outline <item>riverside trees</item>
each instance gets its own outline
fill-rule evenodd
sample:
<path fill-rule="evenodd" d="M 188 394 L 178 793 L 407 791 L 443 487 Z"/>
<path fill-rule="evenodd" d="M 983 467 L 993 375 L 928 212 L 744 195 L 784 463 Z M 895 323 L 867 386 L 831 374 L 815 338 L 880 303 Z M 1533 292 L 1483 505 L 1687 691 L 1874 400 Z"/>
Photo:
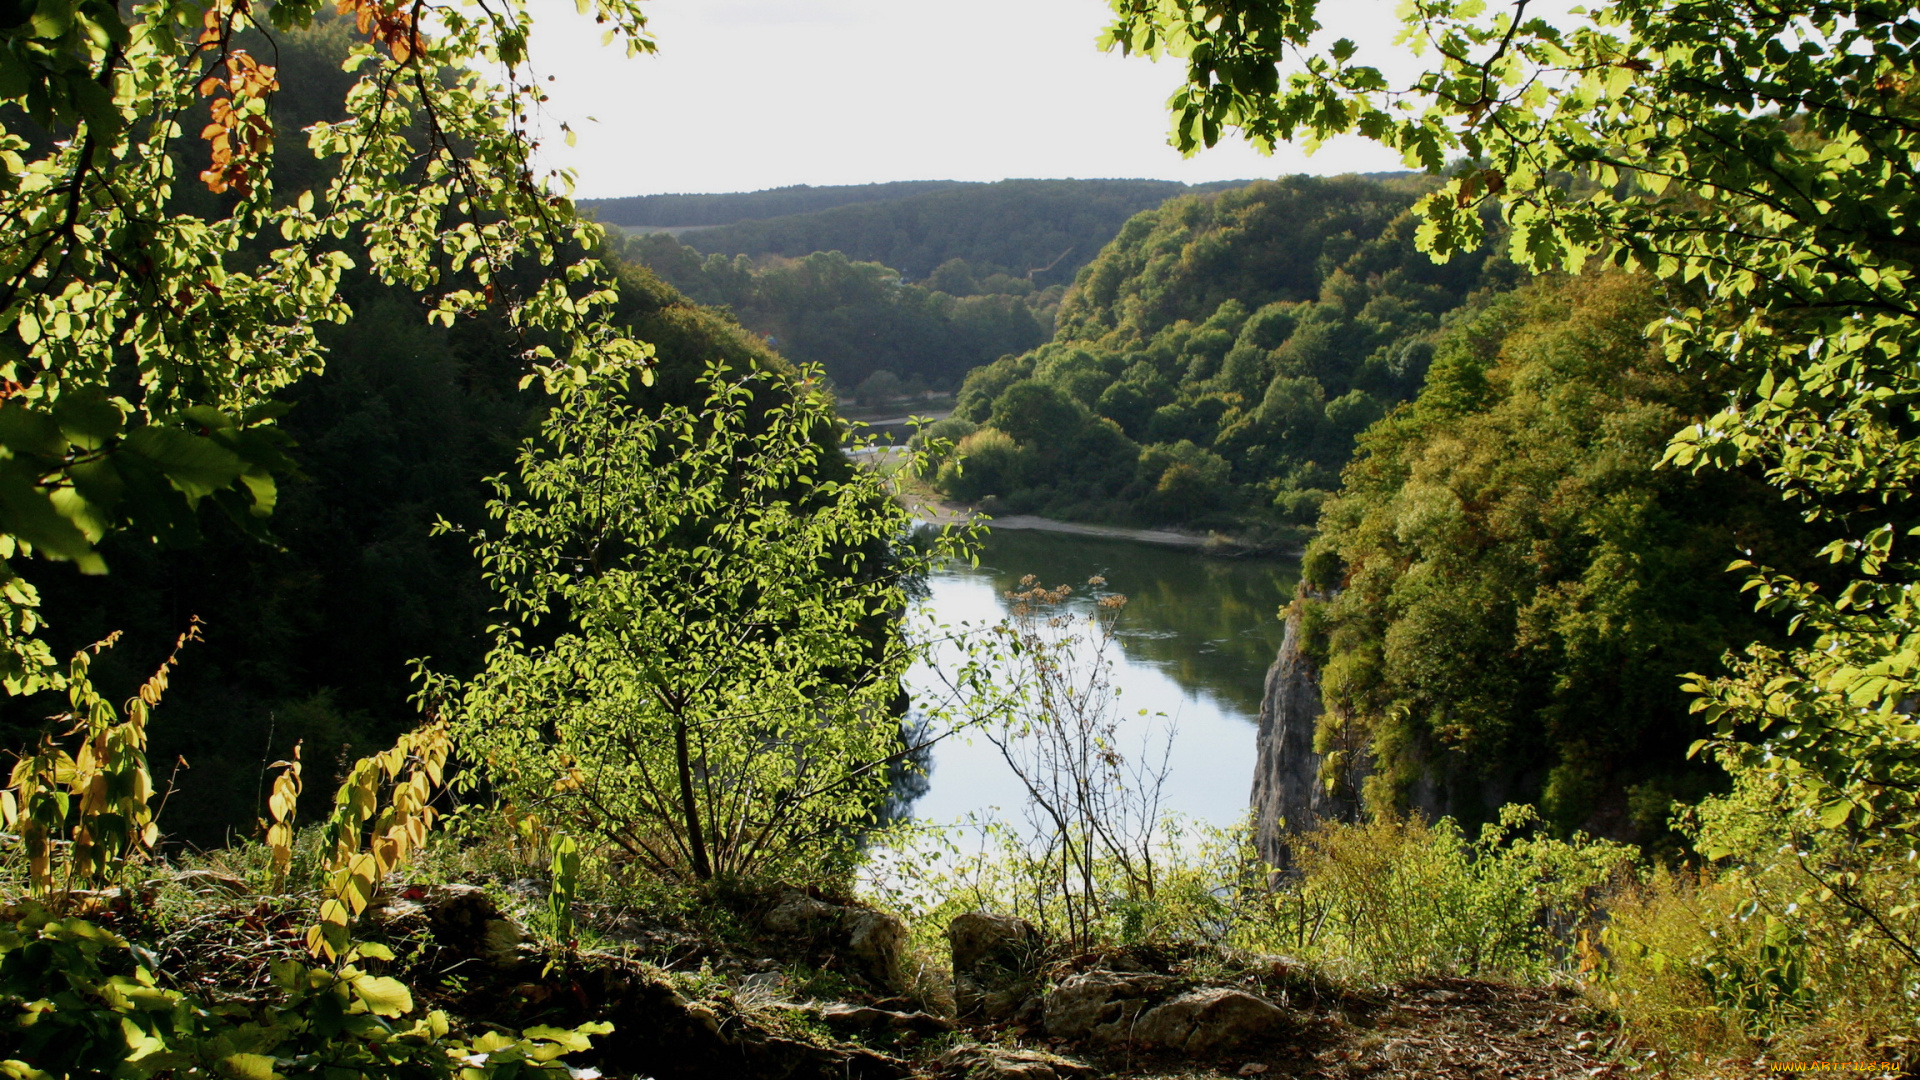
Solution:
<path fill-rule="evenodd" d="M 1734 387 L 1721 411 L 1674 434 L 1665 456 L 1673 468 L 1754 468 L 1819 531 L 1838 588 L 1742 559 L 1760 606 L 1786 618 L 1797 647 L 1751 652 L 1732 679 L 1694 676 L 1697 708 L 1715 725 L 1719 753 L 1741 779 L 1742 797 L 1701 816 L 1693 834 L 1702 853 L 1756 867 L 1758 907 L 1769 909 L 1766 949 L 1791 951 L 1816 938 L 1878 945 L 1909 986 L 1920 968 L 1920 935 L 1901 869 L 1920 847 L 1920 731 L 1910 712 L 1920 688 L 1920 564 L 1913 482 L 1920 469 L 1920 374 L 1910 360 L 1920 342 L 1912 231 L 1920 148 L 1913 81 L 1920 14 L 1908 5 L 1866 2 L 1760 4 L 1737 0 L 1616 0 L 1555 21 L 1531 13 L 1527 1 L 1491 7 L 1476 0 L 1419 0 L 1403 6 L 1403 39 L 1429 62 L 1413 81 L 1395 84 L 1348 40 L 1314 50 L 1316 0 L 1116 0 L 1108 44 L 1127 52 L 1174 55 L 1186 63 L 1186 83 L 1170 98 L 1176 145 L 1191 151 L 1238 129 L 1258 146 L 1355 132 L 1401 150 L 1409 164 L 1449 178 L 1420 204 L 1422 245 L 1440 259 L 1477 247 L 1486 236 L 1482 209 L 1496 206 L 1510 228 L 1513 257 L 1536 269 L 1603 263 L 1636 269 L 1661 284 L 1665 311 L 1654 326 L 1670 360 L 1689 372 L 1726 370 Z M 1727 1014 L 1751 1031 L 1767 1032 L 1821 992 L 1775 974 L 1728 977 Z M 1703 945 L 1708 974 L 1762 970 Z M 1787 879 L 1806 888 L 1798 898 L 1773 891 Z"/>

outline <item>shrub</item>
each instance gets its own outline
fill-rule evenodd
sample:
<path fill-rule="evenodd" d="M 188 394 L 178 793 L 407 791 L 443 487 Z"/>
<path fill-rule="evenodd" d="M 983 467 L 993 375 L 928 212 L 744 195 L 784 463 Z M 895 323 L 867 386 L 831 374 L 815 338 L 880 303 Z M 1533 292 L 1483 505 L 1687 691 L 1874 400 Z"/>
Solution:
<path fill-rule="evenodd" d="M 1816 828 L 1812 815 L 1781 812 L 1794 803 L 1777 776 L 1742 770 L 1730 795 L 1709 799 L 1679 821 L 1685 835 L 1711 862 L 1699 871 L 1664 873 L 1611 902 L 1594 992 L 1620 1015 L 1633 1040 L 1671 1069 L 1687 1069 L 1715 1056 L 1750 1055 L 1762 1048 L 1777 1056 L 1917 1061 L 1911 1035 L 1920 1019 L 1920 967 L 1911 945 L 1920 935 L 1914 897 L 1920 894 L 1920 867 L 1858 844 L 1840 831 Z"/>
<path fill-rule="evenodd" d="M 707 372 L 704 404 L 653 409 L 636 403 L 622 377 L 599 379 L 568 394 L 522 453 L 518 483 L 500 477 L 489 511 L 501 527 L 474 544 L 499 599 L 499 627 L 484 669 L 470 681 L 430 677 L 424 694 L 450 717 L 462 752 L 480 764 L 470 779 L 650 872 L 680 880 L 765 872 L 813 876 L 845 861 L 853 832 L 869 823 L 888 792 L 889 762 L 902 747 L 894 699 L 917 649 L 898 632 L 909 581 L 959 553 L 960 533 L 944 529 L 924 549 L 900 543 L 911 523 L 879 474 L 861 469 L 831 480 L 830 403 L 768 374 L 731 375 L 717 366 Z M 761 413 L 752 403 L 761 395 L 791 398 Z"/>

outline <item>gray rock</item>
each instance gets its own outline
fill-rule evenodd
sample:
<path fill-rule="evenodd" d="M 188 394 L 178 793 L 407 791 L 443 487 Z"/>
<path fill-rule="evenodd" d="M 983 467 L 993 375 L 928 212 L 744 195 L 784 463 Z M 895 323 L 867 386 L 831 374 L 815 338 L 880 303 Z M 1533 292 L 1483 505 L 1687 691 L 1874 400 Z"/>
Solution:
<path fill-rule="evenodd" d="M 232 897 L 245 896 L 251 891 L 243 880 L 231 874 L 205 869 L 182 870 L 172 875 L 173 882 L 199 894 L 216 894 Z"/>
<path fill-rule="evenodd" d="M 807 896 L 794 890 L 785 894 L 762 920 L 766 928 L 779 933 L 796 934 L 813 934 L 829 929 L 837 923 L 845 909 Z"/>
<path fill-rule="evenodd" d="M 1212 987 L 1186 993 L 1153 1008 L 1140 1017 L 1134 1026 L 1132 1037 L 1142 1043 L 1198 1054 L 1224 1049 L 1271 1030 L 1282 1022 L 1284 1014 L 1278 1007 L 1260 997 L 1230 988 Z"/>
<path fill-rule="evenodd" d="M 810 952 L 824 952 L 840 959 L 846 971 L 887 992 L 904 993 L 908 987 L 903 960 L 908 931 L 904 922 L 895 915 L 863 907 L 838 905 L 818 900 L 797 891 L 788 891 L 762 919 L 763 927 L 775 933 L 803 939 Z"/>
<path fill-rule="evenodd" d="M 1070 976 L 1045 998 L 1044 1021 L 1048 1035 L 1058 1038 L 1104 1042 L 1119 1042 L 1135 1038 L 1134 1027 L 1145 1011 L 1182 988 L 1181 980 L 1157 974 L 1093 970 Z"/>
<path fill-rule="evenodd" d="M 892 992 L 904 992 L 908 987 L 903 960 L 909 931 L 903 920 L 891 914 L 870 909 L 846 908 L 840 924 L 846 938 L 846 958 L 851 969 L 875 985 Z"/>
<path fill-rule="evenodd" d="M 982 1015 L 997 1019 L 1011 1015 L 1036 986 L 1034 976 L 1041 953 L 1041 937 L 1031 923 L 1017 917 L 970 911 L 951 921 L 947 933 L 951 951 L 956 1009 L 961 1016 Z"/>
<path fill-rule="evenodd" d="M 1256 739 L 1256 761 L 1250 800 L 1255 819 L 1255 846 L 1269 864 L 1284 869 L 1291 865 L 1290 836 L 1311 830 L 1324 820 L 1352 820 L 1358 812 L 1353 795 L 1366 764 L 1365 751 L 1359 752 L 1351 781 L 1330 791 L 1319 775 L 1323 758 L 1314 748 L 1316 725 L 1323 710 L 1318 671 L 1303 652 L 1298 615 L 1288 618 L 1281 648 L 1267 674 Z"/>

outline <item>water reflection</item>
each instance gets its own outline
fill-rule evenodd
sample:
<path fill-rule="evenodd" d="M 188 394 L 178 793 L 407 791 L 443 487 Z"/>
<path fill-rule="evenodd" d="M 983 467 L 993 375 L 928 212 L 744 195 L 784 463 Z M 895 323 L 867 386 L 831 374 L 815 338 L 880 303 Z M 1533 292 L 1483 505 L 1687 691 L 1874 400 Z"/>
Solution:
<path fill-rule="evenodd" d="M 1114 678 L 1128 720 L 1120 733 L 1120 748 L 1131 755 L 1144 743 L 1159 745 L 1169 723 L 1177 729 L 1165 792 L 1168 809 L 1224 826 L 1244 815 L 1254 758 L 1254 734 L 1264 677 L 1283 635 L 1275 612 L 1293 591 L 1298 565 L 1276 560 L 1210 558 L 1195 551 L 1052 533 L 1004 530 L 989 537 L 978 568 L 959 564 L 931 577 L 923 603 L 939 623 L 985 625 L 1006 615 L 1004 594 L 1030 573 L 1048 584 L 1081 583 L 1094 574 L 1107 578 L 1107 588 L 1130 597 L 1120 619 Z M 970 813 L 1010 820 L 1025 802 L 1025 794 L 991 745 L 980 739 L 942 741 L 934 749 L 927 791 L 912 800 L 911 815 L 922 820 L 953 823 Z M 940 676 L 923 667 L 909 677 L 910 689 L 921 699 L 944 697 Z"/>
<path fill-rule="evenodd" d="M 1130 598 L 1119 625 L 1127 657 L 1157 665 L 1191 694 L 1221 698 L 1236 711 L 1257 717 L 1266 672 L 1279 648 L 1283 629 L 1275 613 L 1292 597 L 1298 578 L 1298 563 L 1273 559 L 1208 557 L 1192 550 L 1036 531 L 1004 530 L 991 533 L 981 555 L 981 567 L 958 567 L 949 572 L 962 577 L 981 576 L 1000 594 L 1015 587 L 1021 576 L 1034 573 L 1047 585 L 1077 584 L 1096 574 L 1107 577 L 1108 588 Z"/>

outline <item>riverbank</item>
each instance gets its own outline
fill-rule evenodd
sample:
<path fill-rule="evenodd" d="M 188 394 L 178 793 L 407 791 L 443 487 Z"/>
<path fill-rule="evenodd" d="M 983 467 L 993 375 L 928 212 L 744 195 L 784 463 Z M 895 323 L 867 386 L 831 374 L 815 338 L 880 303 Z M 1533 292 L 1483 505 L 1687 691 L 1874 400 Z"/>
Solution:
<path fill-rule="evenodd" d="M 892 473 L 896 497 L 916 517 L 933 525 L 954 525 L 984 519 L 990 529 L 1050 532 L 1091 538 L 1119 540 L 1195 550 L 1216 555 L 1288 554 L 1217 532 L 1203 532 L 1165 528 L 1143 528 L 1071 522 L 1029 514 L 987 515 L 968 503 L 942 498 L 921 480 L 906 475 L 900 467 L 904 450 L 890 446 L 876 446 L 849 453 L 855 460 Z"/>
<path fill-rule="evenodd" d="M 962 524 L 978 519 L 985 519 L 990 529 L 1050 532 L 1093 538 L 1121 540 L 1175 547 L 1206 550 L 1237 550 L 1239 545 L 1219 534 L 1204 534 L 1166 529 L 1152 529 L 1097 525 L 1063 521 L 1025 514 L 998 516 L 985 515 L 965 503 L 947 500 L 900 485 L 899 496 L 902 502 L 916 517 L 935 525 Z"/>

